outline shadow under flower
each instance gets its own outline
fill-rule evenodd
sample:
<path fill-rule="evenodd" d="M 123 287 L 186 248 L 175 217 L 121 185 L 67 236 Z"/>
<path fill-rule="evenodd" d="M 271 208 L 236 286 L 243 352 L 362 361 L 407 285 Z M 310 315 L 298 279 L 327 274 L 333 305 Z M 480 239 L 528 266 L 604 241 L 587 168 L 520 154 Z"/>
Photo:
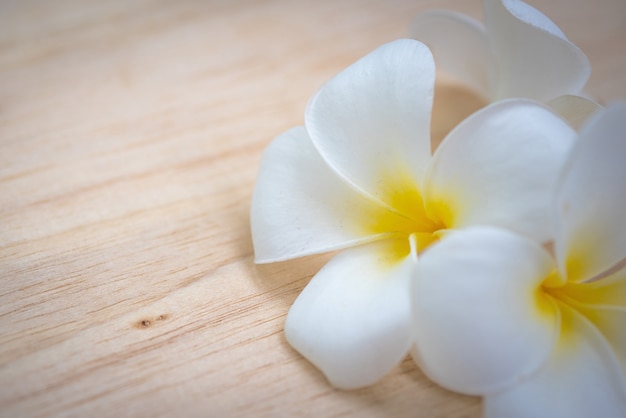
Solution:
<path fill-rule="evenodd" d="M 470 115 L 488 104 L 488 101 L 472 90 L 448 77 L 438 74 L 435 85 L 434 98 L 431 125 L 431 148 L 433 153 L 448 133 L 462 121 Z"/>

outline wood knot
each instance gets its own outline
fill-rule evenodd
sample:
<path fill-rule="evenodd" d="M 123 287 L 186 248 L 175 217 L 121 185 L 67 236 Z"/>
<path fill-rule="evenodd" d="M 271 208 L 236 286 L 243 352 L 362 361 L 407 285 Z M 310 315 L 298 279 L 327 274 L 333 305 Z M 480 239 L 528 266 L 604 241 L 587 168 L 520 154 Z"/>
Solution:
<path fill-rule="evenodd" d="M 145 329 L 150 327 L 154 325 L 159 322 L 163 321 L 169 318 L 169 314 L 162 314 L 152 318 L 146 318 L 136 321 L 133 325 L 135 328 L 140 329 Z"/>

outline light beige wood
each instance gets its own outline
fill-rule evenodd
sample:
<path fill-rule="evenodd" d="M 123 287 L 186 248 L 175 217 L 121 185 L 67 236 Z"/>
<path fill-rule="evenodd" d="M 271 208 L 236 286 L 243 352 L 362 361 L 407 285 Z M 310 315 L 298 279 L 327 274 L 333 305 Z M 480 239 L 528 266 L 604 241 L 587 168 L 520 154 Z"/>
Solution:
<path fill-rule="evenodd" d="M 302 122 L 307 99 L 327 79 L 380 44 L 407 35 L 410 18 L 427 8 L 446 7 L 481 16 L 479 1 L 201 1 L 149 1 L 14 0 L 0 2 L 0 416 L 478 416 L 482 412 L 479 399 L 452 394 L 431 383 L 408 359 L 378 384 L 360 391 L 334 391 L 319 373 L 288 346 L 281 331 L 287 309 L 315 271 L 325 262 L 325 256 L 265 266 L 254 266 L 248 219 L 250 199 L 262 150 L 275 135 Z M 587 53 L 595 69 L 588 90 L 604 103 L 626 97 L 626 4 L 621 0 L 536 2 Z"/>

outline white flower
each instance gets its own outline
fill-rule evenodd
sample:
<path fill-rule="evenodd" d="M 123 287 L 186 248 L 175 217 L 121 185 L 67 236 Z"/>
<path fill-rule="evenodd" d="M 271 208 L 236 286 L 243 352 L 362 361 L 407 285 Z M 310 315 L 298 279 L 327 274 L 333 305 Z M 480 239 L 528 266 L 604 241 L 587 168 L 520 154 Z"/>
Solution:
<path fill-rule="evenodd" d="M 513 100 L 491 105 L 470 117 L 449 134 L 432 158 L 430 150 L 430 119 L 435 72 L 432 55 L 426 46 L 414 40 L 399 40 L 380 47 L 330 80 L 311 100 L 305 113 L 305 128 L 297 127 L 276 138 L 264 153 L 251 207 L 251 225 L 256 261 L 264 264 L 343 248 L 308 284 L 290 310 L 284 327 L 288 342 L 322 371 L 337 388 L 363 387 L 376 381 L 405 357 L 412 343 L 410 331 L 409 281 L 418 253 L 450 229 L 474 225 L 491 224 L 509 228 L 539 240 L 552 239 L 546 202 L 575 134 L 567 124 L 544 107 L 529 101 Z"/>
<path fill-rule="evenodd" d="M 489 227 L 477 227 L 453 233 L 429 249 L 420 260 L 412 291 L 414 331 L 417 344 L 416 358 L 428 375 L 447 388 L 468 394 L 485 395 L 485 412 L 488 417 L 626 417 L 626 163 L 626 103 L 607 108 L 592 118 L 584 128 L 559 181 L 553 201 L 557 232 L 554 247 L 556 262 L 546 250 L 534 242 L 505 230 Z"/>
<path fill-rule="evenodd" d="M 592 113 L 600 108 L 597 104 L 579 96 L 591 72 L 588 59 L 581 50 L 568 40 L 562 31 L 547 17 L 531 6 L 519 0 L 483 0 L 485 25 L 463 14 L 442 10 L 429 11 L 416 17 L 411 30 L 412 37 L 428 45 L 433 52 L 438 71 L 447 75 L 468 86 L 491 101 L 514 97 L 529 98 L 547 103 L 577 127 Z"/>

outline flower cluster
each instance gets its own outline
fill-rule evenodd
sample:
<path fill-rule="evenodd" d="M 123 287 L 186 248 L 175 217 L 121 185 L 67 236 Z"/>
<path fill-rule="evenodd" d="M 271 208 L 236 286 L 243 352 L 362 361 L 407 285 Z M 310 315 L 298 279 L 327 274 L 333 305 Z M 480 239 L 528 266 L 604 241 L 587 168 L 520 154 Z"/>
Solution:
<path fill-rule="evenodd" d="M 610 417 L 626 416 L 626 163 L 626 104 L 615 104 L 604 109 L 580 95 L 591 70 L 586 58 L 545 15 L 519 0 L 485 0 L 485 26 L 461 15 L 438 10 L 417 17 L 412 28 L 413 39 L 401 39 L 379 47 L 326 83 L 308 103 L 304 127 L 296 127 L 277 137 L 265 150 L 252 202 L 251 224 L 256 263 L 268 263 L 337 250 L 337 254 L 314 276 L 291 307 L 285 323 L 286 341 L 323 372 L 333 386 L 348 389 L 374 384 L 410 353 L 425 373 L 442 386 L 461 393 L 485 396 L 486 416 Z M 435 77 L 445 73 L 480 94 L 490 103 L 459 123 L 432 153 L 430 131 Z"/>

